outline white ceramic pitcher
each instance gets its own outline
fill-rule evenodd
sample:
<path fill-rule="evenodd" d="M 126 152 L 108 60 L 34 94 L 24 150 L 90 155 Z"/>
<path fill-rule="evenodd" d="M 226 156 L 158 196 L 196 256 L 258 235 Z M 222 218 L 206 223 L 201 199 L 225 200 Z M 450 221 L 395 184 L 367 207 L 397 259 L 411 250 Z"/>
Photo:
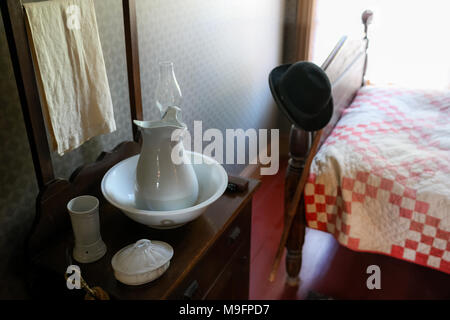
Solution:
<path fill-rule="evenodd" d="M 162 119 L 158 121 L 142 121 L 134 120 L 134 122 L 140 129 L 143 135 L 143 142 L 141 152 L 136 170 L 135 197 L 137 206 L 142 209 L 151 210 L 161 210 L 165 211 L 186 208 L 195 205 L 198 195 L 198 181 L 194 170 L 184 150 L 182 142 L 182 136 L 186 130 L 186 125 L 179 120 L 181 111 L 178 107 L 172 106 L 167 109 Z M 172 141 L 171 137 L 173 132 L 178 129 L 180 137 L 177 141 Z M 172 152 L 175 147 L 177 158 L 172 159 Z"/>

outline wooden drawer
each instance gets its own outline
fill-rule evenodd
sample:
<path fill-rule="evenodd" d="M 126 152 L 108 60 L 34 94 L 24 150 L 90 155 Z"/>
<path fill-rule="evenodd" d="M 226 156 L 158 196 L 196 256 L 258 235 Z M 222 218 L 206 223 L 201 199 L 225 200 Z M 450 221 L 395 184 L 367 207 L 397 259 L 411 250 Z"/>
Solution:
<path fill-rule="evenodd" d="M 238 216 L 228 227 L 222 235 L 203 257 L 174 291 L 169 295 L 169 299 L 204 299 L 208 294 L 215 283 L 238 249 L 242 247 L 250 248 L 251 208 L 250 204 L 243 209 Z M 248 273 L 246 282 L 248 282 Z"/>
<path fill-rule="evenodd" d="M 247 300 L 249 297 L 249 290 L 250 254 L 250 242 L 241 245 L 230 261 L 225 267 L 222 272 L 216 280 L 209 292 L 207 294 L 205 299 L 210 300 L 230 299 L 231 300 Z"/>

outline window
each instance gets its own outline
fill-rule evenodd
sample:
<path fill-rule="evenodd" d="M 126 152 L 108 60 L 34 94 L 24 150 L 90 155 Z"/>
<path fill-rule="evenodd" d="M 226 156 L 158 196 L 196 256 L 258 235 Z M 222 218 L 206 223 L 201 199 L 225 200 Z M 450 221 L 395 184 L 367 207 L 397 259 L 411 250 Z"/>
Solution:
<path fill-rule="evenodd" d="M 433 88 L 445 88 L 450 89 L 450 20 L 448 16 L 450 9 L 450 1 L 442 0 L 316 0 L 315 16 L 313 20 L 314 24 L 311 47 L 311 55 L 312 61 L 320 65 L 342 35 L 347 35 L 352 38 L 362 37 L 363 31 L 361 20 L 361 13 L 366 9 L 372 10 L 374 14 L 373 22 L 369 29 L 369 61 L 367 73 L 367 79 L 376 84 L 395 84 L 412 87 Z"/>

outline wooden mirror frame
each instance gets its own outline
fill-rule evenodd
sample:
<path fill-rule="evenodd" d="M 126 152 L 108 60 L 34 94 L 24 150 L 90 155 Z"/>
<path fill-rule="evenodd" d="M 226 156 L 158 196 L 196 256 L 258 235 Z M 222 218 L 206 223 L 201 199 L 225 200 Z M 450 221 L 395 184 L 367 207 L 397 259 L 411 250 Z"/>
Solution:
<path fill-rule="evenodd" d="M 100 182 L 105 173 L 114 165 L 124 159 L 139 153 L 140 149 L 140 137 L 136 126 L 132 122 L 133 141 L 126 141 L 119 143 L 111 152 L 102 152 L 94 163 L 86 164 L 76 169 L 68 180 L 56 178 L 54 172 L 39 95 L 25 24 L 25 16 L 22 0 L 5 0 L 0 2 L 2 15 L 21 105 L 23 115 L 39 190 L 36 202 L 36 214 L 32 228 L 27 241 L 27 250 L 26 259 L 28 263 L 32 262 L 46 246 L 60 235 L 70 229 L 70 220 L 66 210 L 66 204 L 71 198 L 84 194 L 90 194 L 103 198 L 100 189 Z M 129 92 L 131 115 L 130 122 L 134 119 L 143 120 L 143 115 L 139 63 L 138 38 L 136 16 L 136 5 L 135 0 L 122 0 Z"/>

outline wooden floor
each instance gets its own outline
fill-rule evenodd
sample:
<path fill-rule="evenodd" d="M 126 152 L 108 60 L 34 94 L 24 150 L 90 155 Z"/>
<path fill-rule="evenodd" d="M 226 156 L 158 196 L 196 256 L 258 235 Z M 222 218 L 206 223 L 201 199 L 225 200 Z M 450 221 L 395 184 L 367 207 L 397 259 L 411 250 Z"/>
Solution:
<path fill-rule="evenodd" d="M 287 161 L 283 160 L 280 171 L 276 176 L 263 176 L 261 187 L 255 195 L 253 211 L 250 288 L 250 299 L 305 299 L 309 291 L 314 291 L 338 299 L 450 299 L 450 275 L 403 261 L 385 256 L 374 254 L 355 252 L 339 245 L 330 234 L 308 228 L 303 253 L 303 262 L 300 287 L 289 287 L 285 285 L 284 261 L 280 266 L 275 283 L 271 283 L 267 280 L 275 252 L 281 235 L 283 214 L 283 188 L 284 178 Z M 381 290 L 369 290 L 366 286 L 367 277 L 366 270 L 368 266 L 375 264 L 381 268 Z"/>

